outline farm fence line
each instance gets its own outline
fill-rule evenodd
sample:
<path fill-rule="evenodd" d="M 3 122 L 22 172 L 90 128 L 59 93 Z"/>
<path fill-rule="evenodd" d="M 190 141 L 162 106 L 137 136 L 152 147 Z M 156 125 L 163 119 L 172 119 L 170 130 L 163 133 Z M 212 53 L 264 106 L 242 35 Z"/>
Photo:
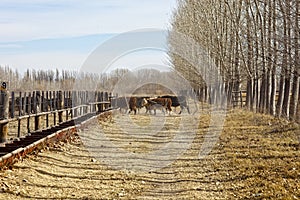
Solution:
<path fill-rule="evenodd" d="M 41 91 L 17 92 L 12 91 L 12 92 L 2 89 L 0 92 L 0 144 L 8 141 L 8 133 L 15 135 L 10 139 L 16 139 L 22 137 L 24 133 L 21 129 L 25 126 L 27 134 L 33 131 L 37 131 L 43 128 L 48 128 L 69 120 L 73 120 L 89 113 L 101 113 L 111 108 L 111 104 L 112 94 L 108 92 L 98 91 Z M 15 123 L 16 129 L 9 130 L 9 125 Z"/>

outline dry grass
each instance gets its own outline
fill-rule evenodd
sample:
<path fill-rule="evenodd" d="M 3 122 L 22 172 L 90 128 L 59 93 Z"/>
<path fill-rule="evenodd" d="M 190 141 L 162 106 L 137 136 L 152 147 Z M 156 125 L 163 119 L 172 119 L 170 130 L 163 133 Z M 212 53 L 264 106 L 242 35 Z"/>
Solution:
<path fill-rule="evenodd" d="M 198 155 L 209 127 L 210 113 L 205 111 L 199 117 L 200 122 L 194 139 L 189 149 L 171 163 L 163 168 L 158 168 L 151 172 L 146 172 L 126 170 L 116 170 L 110 165 L 106 165 L 107 160 L 116 158 L 105 158 L 96 162 L 91 158 L 90 154 L 76 137 L 71 143 L 60 143 L 54 147 L 50 147 L 50 151 L 44 151 L 37 156 L 32 156 L 16 164 L 12 169 L 1 172 L 0 177 L 1 190 L 0 199 L 36 199 L 41 198 L 52 199 L 300 199 L 300 148 L 299 144 L 300 134 L 299 125 L 269 116 L 238 110 L 234 110 L 227 114 L 223 130 L 211 153 L 203 159 L 199 159 Z M 151 136 L 143 133 L 145 137 L 134 137 L 134 133 L 142 135 L 141 130 L 134 130 L 128 136 L 122 127 L 122 123 L 128 123 L 125 119 L 126 115 L 116 115 L 108 121 L 99 123 L 108 138 L 117 146 L 127 152 L 144 153 L 150 152 L 173 140 L 181 120 L 192 116 L 185 114 L 180 116 L 165 117 L 164 125 L 157 134 Z M 151 125 L 149 116 L 140 114 L 136 116 L 131 115 L 130 119 L 141 127 Z M 100 150 L 111 151 L 109 155 L 117 154 L 104 142 Z M 94 136 L 93 127 L 84 132 Z M 126 162 L 130 160 L 121 154 L 120 160 Z M 185 127 L 187 131 L 193 127 Z M 149 163 L 150 167 L 156 168 Z"/>

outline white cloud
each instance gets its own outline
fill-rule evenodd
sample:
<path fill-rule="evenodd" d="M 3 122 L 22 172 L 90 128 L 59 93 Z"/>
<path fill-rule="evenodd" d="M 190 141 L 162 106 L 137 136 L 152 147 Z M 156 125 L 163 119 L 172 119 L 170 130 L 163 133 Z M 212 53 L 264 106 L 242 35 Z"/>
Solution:
<path fill-rule="evenodd" d="M 1 2 L 3 7 L 0 11 L 0 30 L 5 30 L 0 32 L 0 42 L 16 41 L 23 40 L 31 40 L 39 38 L 49 38 L 58 37 L 75 36 L 99 33 L 118 33 L 143 28 L 166 28 L 170 17 L 172 9 L 175 5 L 175 0 L 154 0 L 150 1 L 128 0 L 91 0 L 87 1 L 79 0 L 65 0 L 59 1 L 55 0 L 29 0 L 25 1 L 17 0 L 5 0 Z"/>
<path fill-rule="evenodd" d="M 9 44 L 0 44 L 0 49 L 15 49 L 18 48 L 16 49 L 21 48 L 24 46 L 17 44 L 11 44 L 7 43 Z"/>
<path fill-rule="evenodd" d="M 27 68 L 32 69 L 53 69 L 58 68 L 62 69 L 79 70 L 81 65 L 84 61 L 86 59 L 87 55 L 83 54 L 67 53 L 55 52 L 57 53 L 36 53 L 17 55 L 0 55 L 0 65 L 3 66 L 8 66 L 18 70 L 19 72 L 24 73 Z"/>
<path fill-rule="evenodd" d="M 146 1 L 134 0 L 63 0 L 59 1 L 55 0 L 1 0 L 0 13 L 0 47 L 4 53 L 0 55 L 0 65 L 8 65 L 22 72 L 27 68 L 44 69 L 62 68 L 67 69 L 79 69 L 87 57 L 89 53 L 78 53 L 81 51 L 63 51 L 52 47 L 51 51 L 42 48 L 47 48 L 47 45 L 40 48 L 32 49 L 27 50 L 28 46 L 22 51 L 18 51 L 22 46 L 19 41 L 30 41 L 38 39 L 57 38 L 67 38 L 94 34 L 111 33 L 121 33 L 134 30 L 146 28 L 156 28 L 163 29 L 167 28 L 172 11 L 176 4 L 176 0 L 151 0 Z M 136 56 L 132 59 L 126 58 L 121 65 L 119 60 L 116 66 L 136 66 L 140 64 L 151 63 L 159 64 L 165 58 L 159 57 L 148 56 L 149 62 Z"/>

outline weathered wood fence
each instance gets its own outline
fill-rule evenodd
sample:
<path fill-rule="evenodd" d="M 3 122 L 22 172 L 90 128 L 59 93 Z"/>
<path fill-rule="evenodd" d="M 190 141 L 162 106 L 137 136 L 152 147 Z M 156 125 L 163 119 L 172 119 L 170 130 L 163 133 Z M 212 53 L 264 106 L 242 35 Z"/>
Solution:
<path fill-rule="evenodd" d="M 88 113 L 100 113 L 111 108 L 111 100 L 112 94 L 107 92 L 95 91 L 42 91 L 20 92 L 10 92 L 6 90 L 1 90 L 0 95 L 0 143 L 6 142 L 10 139 L 16 139 L 21 137 L 28 133 L 50 127 L 69 120 L 73 120 Z"/>

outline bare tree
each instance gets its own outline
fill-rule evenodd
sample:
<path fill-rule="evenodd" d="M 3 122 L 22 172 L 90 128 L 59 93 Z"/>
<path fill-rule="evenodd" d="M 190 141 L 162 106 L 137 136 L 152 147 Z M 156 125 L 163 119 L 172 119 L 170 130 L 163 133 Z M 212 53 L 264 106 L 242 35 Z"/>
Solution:
<path fill-rule="evenodd" d="M 208 0 L 179 0 L 179 7 L 174 14 L 171 31 L 180 32 L 192 38 L 203 46 L 220 73 L 225 84 L 225 90 L 228 95 L 228 102 L 232 104 L 231 97 L 232 91 L 246 89 L 246 104 L 248 109 L 255 111 L 279 116 L 294 119 L 299 115 L 299 20 L 299 0 L 288 0 L 284 1 L 276 0 L 243 0 L 239 1 L 229 0 L 216 1 Z M 203 80 L 206 80 L 207 73 L 198 73 L 196 68 L 179 56 L 174 54 L 170 51 L 170 61 L 176 70 L 180 72 L 192 83 L 196 90 L 200 92 L 201 99 L 213 103 L 219 98 L 207 85 Z M 169 40 L 170 50 L 177 47 L 171 36 Z M 185 47 L 187 52 L 193 54 L 193 47 Z M 209 71 L 209 65 L 206 70 Z"/>

